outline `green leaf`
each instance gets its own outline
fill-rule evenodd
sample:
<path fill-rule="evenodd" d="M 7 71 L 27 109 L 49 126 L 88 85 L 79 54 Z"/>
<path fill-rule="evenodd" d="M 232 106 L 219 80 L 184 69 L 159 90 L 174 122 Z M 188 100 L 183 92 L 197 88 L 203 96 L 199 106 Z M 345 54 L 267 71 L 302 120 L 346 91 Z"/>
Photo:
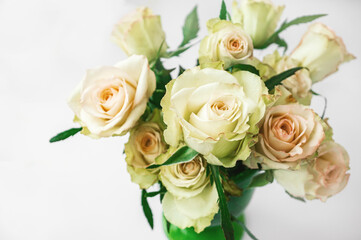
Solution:
<path fill-rule="evenodd" d="M 163 46 L 165 42 L 165 40 L 163 40 L 157 52 L 156 56 L 149 64 L 150 68 L 152 68 L 156 65 L 160 58 L 160 54 Z"/>
<path fill-rule="evenodd" d="M 182 146 L 184 147 L 179 148 L 167 161 L 162 164 L 158 165 L 152 165 L 146 168 L 148 169 L 152 169 L 157 168 L 161 166 L 164 166 L 176 164 L 190 161 L 194 159 L 198 154 L 198 152 L 192 149 L 187 146 Z"/>
<path fill-rule="evenodd" d="M 219 198 L 219 204 L 221 216 L 221 226 L 223 230 L 226 240 L 234 240 L 234 233 L 233 226 L 231 220 L 231 216 L 229 212 L 227 203 L 220 178 L 219 167 L 217 166 L 211 165 L 211 169 L 214 180 L 218 194 Z"/>
<path fill-rule="evenodd" d="M 146 197 L 154 197 L 160 194 L 165 194 L 167 191 L 165 187 L 163 187 L 158 191 L 152 192 L 148 192 L 146 193 Z"/>
<path fill-rule="evenodd" d="M 323 112 L 321 116 L 321 119 L 324 119 L 327 108 L 327 102 L 328 104 L 327 100 L 328 99 L 324 96 L 320 94 L 315 92 L 312 90 L 309 91 L 312 93 L 312 94 L 323 98 L 324 102 L 324 107 Z"/>
<path fill-rule="evenodd" d="M 252 181 L 248 187 L 249 188 L 262 187 L 268 184 L 273 181 L 273 177 L 271 181 L 270 182 L 269 173 L 266 172 L 256 175 L 252 180 Z"/>
<path fill-rule="evenodd" d="M 315 15 L 311 15 L 299 17 L 289 22 L 285 21 L 278 30 L 273 33 L 265 43 L 261 46 L 257 47 L 258 49 L 262 49 L 266 48 L 273 43 L 275 43 L 283 47 L 285 41 L 279 37 L 279 34 L 291 26 L 306 23 L 308 23 L 315 20 L 319 18 L 328 15 L 326 14 L 319 14 Z M 284 43 L 280 43 L 282 42 L 284 42 Z"/>
<path fill-rule="evenodd" d="M 268 80 L 265 83 L 266 87 L 270 90 L 269 91 L 273 90 L 275 86 L 280 85 L 282 81 L 293 75 L 298 71 L 304 68 L 305 67 L 296 67 L 287 70 L 279 74 L 272 77 Z"/>
<path fill-rule="evenodd" d="M 179 69 L 178 76 L 179 76 L 186 70 L 181 66 L 179 65 Z"/>
<path fill-rule="evenodd" d="M 247 71 L 257 75 L 260 76 L 259 71 L 258 69 L 251 65 L 245 64 L 239 64 L 235 65 L 227 69 L 227 71 L 230 71 L 231 73 L 235 70 Z"/>
<path fill-rule="evenodd" d="M 306 200 L 305 199 L 300 197 L 296 197 L 289 193 L 290 192 L 285 191 L 290 197 L 299 201 L 306 203 Z"/>
<path fill-rule="evenodd" d="M 197 11 L 197 6 L 195 6 L 191 12 L 187 15 L 183 28 L 182 27 L 183 33 L 183 40 L 179 47 L 180 48 L 186 45 L 192 40 L 197 37 L 197 36 L 199 29 L 199 21 Z"/>
<path fill-rule="evenodd" d="M 265 170 L 266 176 L 265 177 L 268 182 L 271 183 L 274 181 L 274 176 L 272 171 L 271 170 L 267 170 L 266 172 Z"/>
<path fill-rule="evenodd" d="M 280 29 L 275 32 L 278 33 L 279 33 L 285 30 L 289 27 L 295 25 L 312 22 L 313 21 L 321 17 L 326 16 L 328 15 L 326 14 L 319 14 L 315 15 L 312 15 L 302 16 L 290 21 L 290 22 L 285 21 L 281 26 Z"/>
<path fill-rule="evenodd" d="M 62 132 L 58 134 L 52 138 L 50 139 L 50 143 L 51 143 L 64 140 L 76 134 L 82 130 L 82 127 L 78 128 L 72 128 L 63 132 Z"/>
<path fill-rule="evenodd" d="M 227 10 L 226 5 L 224 1 L 225 0 L 222 0 L 221 10 L 220 11 L 219 18 L 222 20 L 227 20 Z"/>
<path fill-rule="evenodd" d="M 283 47 L 284 49 L 283 54 L 285 54 L 286 50 L 287 52 L 288 46 L 287 42 L 283 39 L 281 39 L 278 35 L 276 39 L 275 38 L 275 42 L 279 47 Z"/>
<path fill-rule="evenodd" d="M 243 222 L 233 216 L 232 217 L 232 221 L 236 222 L 243 228 L 250 238 L 254 240 L 258 240 L 251 232 L 246 226 Z"/>
<path fill-rule="evenodd" d="M 193 46 L 194 45 L 187 45 L 189 46 L 184 46 L 180 47 L 174 51 L 167 52 L 165 56 L 163 57 L 167 58 L 170 58 L 175 56 L 179 56 L 179 55 L 187 50 Z"/>
<path fill-rule="evenodd" d="M 147 219 L 148 222 L 151 228 L 153 229 L 154 225 L 153 224 L 153 215 L 151 209 L 147 200 L 147 194 L 146 190 L 143 189 L 142 191 L 141 202 L 144 214 Z"/>
<path fill-rule="evenodd" d="M 165 90 L 161 89 L 157 89 L 152 93 L 154 94 L 150 97 L 149 101 L 153 106 L 152 110 L 153 108 L 154 110 L 154 105 L 157 108 L 161 109 L 161 108 L 160 104 L 161 100 L 165 94 Z"/>
<path fill-rule="evenodd" d="M 227 10 L 227 16 L 229 21 L 233 21 L 232 20 L 231 16 Z"/>

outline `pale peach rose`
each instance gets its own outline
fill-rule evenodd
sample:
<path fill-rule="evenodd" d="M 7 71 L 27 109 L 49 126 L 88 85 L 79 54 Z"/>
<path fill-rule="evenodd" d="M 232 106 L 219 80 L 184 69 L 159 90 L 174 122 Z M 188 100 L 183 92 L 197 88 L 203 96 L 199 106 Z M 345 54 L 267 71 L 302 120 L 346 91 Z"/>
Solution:
<path fill-rule="evenodd" d="M 311 78 L 314 83 L 320 81 L 329 75 L 337 71 L 340 64 L 355 59 L 355 57 L 347 51 L 343 40 L 333 31 L 325 25 L 320 23 L 316 23 L 311 25 L 299 44 L 291 55 L 291 58 L 297 60 L 301 66 L 307 67 L 309 69 Z"/>
<path fill-rule="evenodd" d="M 129 129 L 133 127 L 144 112 L 149 98 L 156 88 L 155 74 L 150 70 L 146 56 L 134 55 L 114 66 L 105 66 L 90 70 L 88 70 L 86 76 L 76 89 L 69 100 L 69 105 L 75 114 L 75 121 L 79 122 L 83 128 L 82 133 L 95 138 L 112 136 L 125 134 Z"/>
<path fill-rule="evenodd" d="M 298 197 L 304 197 L 310 200 L 313 199 L 320 199 L 321 201 L 325 201 L 330 197 L 338 193 L 346 187 L 350 174 L 346 173 L 349 169 L 349 156 L 342 146 L 332 141 L 327 141 L 321 145 L 318 151 L 318 156 L 312 161 L 310 163 L 303 166 L 298 170 L 294 171 L 290 170 L 278 170 L 274 171 L 274 175 L 278 182 L 292 195 Z"/>
<path fill-rule="evenodd" d="M 163 131 L 157 123 L 153 122 L 143 122 L 131 130 L 129 140 L 125 145 L 126 160 L 127 164 L 127 169 L 131 176 L 132 181 L 139 184 L 140 188 L 146 189 L 154 184 L 158 179 L 158 175 L 159 169 L 146 169 L 149 165 L 155 164 L 155 160 L 160 154 L 164 153 L 166 149 L 166 145 L 163 139 L 162 133 Z"/>
<path fill-rule="evenodd" d="M 280 105 L 272 107 L 267 111 L 263 122 L 260 129 L 259 137 L 259 141 L 256 146 L 256 152 L 265 157 L 264 162 L 267 165 L 271 168 L 287 168 L 288 165 L 274 164 L 275 163 L 295 163 L 299 160 L 305 159 L 315 153 L 325 136 L 323 128 L 315 113 L 308 107 L 298 104 L 290 104 L 286 105 Z"/>

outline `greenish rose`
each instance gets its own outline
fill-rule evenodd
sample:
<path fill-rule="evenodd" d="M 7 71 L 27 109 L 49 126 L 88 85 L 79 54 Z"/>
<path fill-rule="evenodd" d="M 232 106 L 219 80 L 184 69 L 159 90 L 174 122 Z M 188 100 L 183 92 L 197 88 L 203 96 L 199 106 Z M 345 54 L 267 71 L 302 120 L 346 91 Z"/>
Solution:
<path fill-rule="evenodd" d="M 199 61 L 201 65 L 208 62 L 215 62 L 220 61 L 224 62 L 225 68 L 227 68 L 235 64 L 240 63 L 253 55 L 253 46 L 251 38 L 247 35 L 239 24 L 234 24 L 229 21 L 216 19 L 212 19 L 207 22 L 207 26 L 209 35 L 204 38 L 201 42 L 199 52 Z"/>
<path fill-rule="evenodd" d="M 162 202 L 164 215 L 169 222 L 182 229 L 190 227 L 194 227 L 194 230 L 198 233 L 202 231 L 211 224 L 211 222 L 219 209 L 218 204 L 218 194 L 215 185 L 210 183 L 210 176 L 207 176 L 207 170 L 206 172 L 207 163 L 201 156 L 197 156 L 192 161 L 184 163 L 161 167 L 160 175 L 160 179 L 168 191 L 165 195 Z"/>
<path fill-rule="evenodd" d="M 250 35 L 253 41 L 254 47 L 259 47 L 263 45 L 270 36 L 274 33 L 283 11 L 285 6 L 277 6 L 273 5 L 271 1 L 267 0 L 242 0 L 240 8 L 236 0 L 233 2 L 232 13 L 232 21 L 236 23 L 240 23 L 245 32 Z"/>
<path fill-rule="evenodd" d="M 301 103 L 306 105 L 310 105 L 312 95 L 310 92 L 312 84 L 312 81 L 310 77 L 309 71 L 307 69 L 303 69 L 298 71 L 292 76 L 282 81 L 282 85 L 288 89 L 297 100 Z M 299 64 L 296 60 L 291 58 L 287 56 L 282 56 L 276 51 L 272 54 L 266 55 L 263 60 L 263 63 L 267 64 L 274 69 L 276 74 L 281 73 L 289 69 L 299 66 Z"/>
<path fill-rule="evenodd" d="M 160 53 L 161 57 L 165 53 L 167 49 L 167 45 L 165 42 L 165 34 L 162 28 L 160 16 L 153 14 L 151 9 L 145 7 L 141 7 L 135 11 L 130 13 L 121 19 L 115 26 L 112 33 L 112 39 L 116 44 L 122 48 L 125 53 L 129 56 L 134 54 L 141 55 L 145 55 L 148 59 L 150 61 L 154 60 L 157 55 L 158 51 L 162 46 Z"/>
<path fill-rule="evenodd" d="M 255 142 L 253 138 L 258 132 L 257 124 L 263 116 L 266 107 L 264 100 L 267 96 L 267 90 L 262 80 L 256 75 L 246 71 L 239 71 L 232 74 L 225 71 L 208 68 L 202 69 L 194 68 L 184 72 L 181 76 L 169 83 L 166 87 L 166 94 L 161 103 L 164 118 L 167 128 L 164 133 L 166 142 L 171 146 L 176 147 L 184 143 L 204 156 L 207 161 L 212 164 L 228 167 L 234 167 L 237 160 L 244 160 L 250 155 L 250 150 L 249 146 Z"/>
<path fill-rule="evenodd" d="M 125 145 L 125 149 L 127 168 L 133 182 L 138 184 L 142 189 L 146 189 L 153 185 L 158 179 L 159 169 L 146 169 L 147 167 L 156 163 L 156 158 L 166 151 L 167 146 L 163 139 L 163 129 L 161 125 L 160 113 L 156 110 L 150 120 L 146 122 L 142 122 L 135 127 L 130 132 L 129 141 Z"/>
<path fill-rule="evenodd" d="M 320 199 L 321 201 L 325 201 L 330 197 L 336 194 L 345 188 L 346 185 L 350 176 L 347 172 L 349 169 L 349 156 L 342 146 L 332 141 L 326 141 L 319 147 L 317 156 L 311 161 L 303 165 L 297 170 L 275 170 L 274 175 L 277 181 L 293 196 L 306 198 L 310 200 L 315 199 Z"/>
<path fill-rule="evenodd" d="M 309 69 L 311 78 L 314 83 L 322 80 L 329 75 L 337 71 L 340 64 L 355 59 L 355 57 L 347 51 L 342 39 L 338 36 L 329 28 L 327 26 L 320 23 L 316 23 L 311 25 L 306 33 L 297 47 L 289 57 L 298 61 L 300 66 L 306 67 Z"/>

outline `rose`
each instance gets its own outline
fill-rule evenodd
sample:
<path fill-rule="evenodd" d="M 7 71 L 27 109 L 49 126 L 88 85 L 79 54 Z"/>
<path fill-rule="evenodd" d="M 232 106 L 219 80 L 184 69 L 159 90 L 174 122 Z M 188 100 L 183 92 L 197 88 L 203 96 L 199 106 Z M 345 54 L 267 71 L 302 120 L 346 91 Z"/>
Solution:
<path fill-rule="evenodd" d="M 155 164 L 156 158 L 160 155 L 166 151 L 166 145 L 163 139 L 163 130 L 161 126 L 160 120 L 160 116 L 159 111 L 155 110 L 154 114 L 150 120 L 146 122 L 142 122 L 131 130 L 128 142 L 125 145 L 125 150 L 127 166 L 127 170 L 131 176 L 132 181 L 138 184 L 142 189 L 146 189 L 153 185 L 158 179 L 158 175 L 159 169 L 145 169 L 149 166 Z"/>
<path fill-rule="evenodd" d="M 262 80 L 257 75 L 244 71 L 239 71 L 232 74 L 225 71 L 208 68 L 202 69 L 194 68 L 186 71 L 176 79 L 170 82 L 166 87 L 167 88 L 165 96 L 161 102 L 164 120 L 167 126 L 164 134 L 166 142 L 174 147 L 176 147 L 184 141 L 190 147 L 203 155 L 209 163 L 229 167 L 233 167 L 237 160 L 244 160 L 250 155 L 250 150 L 249 146 L 253 141 L 252 136 L 258 133 L 258 129 L 256 125 L 263 116 L 265 109 L 265 104 L 262 96 L 267 95 L 267 91 Z"/>
<path fill-rule="evenodd" d="M 333 31 L 326 26 L 320 23 L 316 23 L 311 25 L 296 49 L 293 52 L 290 57 L 298 61 L 300 65 L 309 68 L 311 78 L 314 83 L 320 81 L 329 75 L 337 71 L 339 65 L 355 58 L 352 54 L 348 53 L 342 39 L 336 35 Z"/>
<path fill-rule="evenodd" d="M 145 55 L 150 62 L 155 59 L 160 48 L 160 56 L 164 55 L 168 46 L 165 42 L 165 34 L 162 28 L 160 16 L 153 14 L 151 9 L 144 7 L 142 7 L 124 17 L 116 24 L 112 33 L 112 40 L 123 49 L 124 52 L 129 56 L 134 54 Z"/>
<path fill-rule="evenodd" d="M 100 67 L 88 71 L 84 79 L 78 86 L 69 100 L 69 104 L 75 115 L 75 121 L 80 123 L 83 128 L 82 133 L 95 138 L 112 136 L 125 134 L 129 129 L 133 127 L 144 112 L 149 98 L 155 89 L 156 82 L 154 73 L 150 70 L 147 59 L 143 56 L 134 55 L 126 60 L 118 63 L 114 66 L 108 66 Z"/>
<path fill-rule="evenodd" d="M 332 196 L 343 190 L 347 183 L 350 176 L 347 172 L 349 169 L 349 156 L 343 147 L 332 141 L 327 141 L 321 145 L 318 151 L 318 156 L 308 164 L 304 165 L 298 170 L 294 171 L 290 170 L 278 170 L 274 171 L 274 175 L 278 182 L 292 195 L 298 197 L 305 197 L 310 200 L 316 198 L 325 201 Z"/>
<path fill-rule="evenodd" d="M 253 41 L 254 47 L 261 47 L 275 31 L 278 22 L 281 16 L 285 6 L 277 6 L 273 5 L 271 1 L 267 0 L 243 0 L 240 8 L 236 0 L 233 2 L 232 13 L 232 21 L 236 23 L 240 23 L 245 32 L 250 35 Z"/>
<path fill-rule="evenodd" d="M 252 42 L 249 36 L 243 31 L 242 27 L 238 24 L 234 24 L 228 21 L 216 19 L 212 19 L 207 22 L 207 26 L 209 33 L 201 42 L 199 52 L 199 60 L 200 64 L 211 62 L 223 61 L 226 69 L 233 64 L 240 63 L 251 56 L 252 56 L 253 52 L 253 47 Z"/>
<path fill-rule="evenodd" d="M 325 136 L 323 128 L 315 113 L 308 107 L 298 104 L 291 104 L 287 105 L 280 105 L 272 107 L 267 110 L 259 133 L 259 141 L 256 145 L 256 152 L 262 156 L 264 156 L 263 163 L 270 168 L 286 168 L 297 165 L 299 161 L 308 157 L 315 153 Z"/>
<path fill-rule="evenodd" d="M 298 71 L 292 76 L 282 81 L 283 87 L 284 85 L 301 104 L 309 105 L 312 97 L 312 95 L 310 92 L 312 84 L 312 81 L 309 74 L 308 70 L 304 69 Z M 274 68 L 276 74 L 282 73 L 287 70 L 298 66 L 299 65 L 297 61 L 287 56 L 280 56 L 277 50 L 272 54 L 266 55 L 263 60 L 264 63 Z"/>
<path fill-rule="evenodd" d="M 202 231 L 211 224 L 211 222 L 218 211 L 218 196 L 215 184 L 212 185 L 206 171 L 207 163 L 201 156 L 197 156 L 192 161 L 184 163 L 161 167 L 160 175 L 160 179 L 168 191 L 165 195 L 162 202 L 164 215 L 167 220 L 171 223 L 182 229 L 189 227 L 194 227 L 194 230 L 198 233 Z"/>

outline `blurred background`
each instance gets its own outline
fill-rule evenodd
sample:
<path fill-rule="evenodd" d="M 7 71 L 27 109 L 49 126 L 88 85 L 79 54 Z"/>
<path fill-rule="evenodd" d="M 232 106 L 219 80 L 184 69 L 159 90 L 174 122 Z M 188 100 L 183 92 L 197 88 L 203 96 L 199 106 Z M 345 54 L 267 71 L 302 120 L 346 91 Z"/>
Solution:
<path fill-rule="evenodd" d="M 178 1 L 160 0 L 76 0 L 31 0 L 0 0 L 0 194 L 0 240 L 39 240 L 158 239 L 165 239 L 161 225 L 161 208 L 158 197 L 150 201 L 155 217 L 155 230 L 151 230 L 143 214 L 140 203 L 140 192 L 136 184 L 131 183 L 122 154 L 125 138 L 112 138 L 93 140 L 82 135 L 78 135 L 66 141 L 53 144 L 48 143 L 49 138 L 59 132 L 76 126 L 72 121 L 73 115 L 66 102 L 67 97 L 82 78 L 86 70 L 100 65 L 112 65 L 127 56 L 109 39 L 113 26 L 122 16 L 140 6 L 147 5 L 157 14 L 161 15 L 169 47 L 174 48 L 180 43 L 182 35 L 181 29 L 185 17 L 197 4 L 201 29 L 198 40 L 206 35 L 206 20 L 218 16 L 221 0 L 187 0 Z M 361 34 L 359 24 L 361 20 L 361 0 L 309 0 L 297 1 L 273 0 L 277 4 L 287 4 L 282 20 L 304 15 L 323 13 L 330 14 L 320 20 L 336 31 L 344 40 L 347 47 L 358 59 L 341 66 L 339 71 L 313 87 L 315 91 L 328 97 L 327 115 L 334 130 L 335 139 L 347 149 L 351 158 L 351 179 L 344 191 L 328 200 L 326 204 L 316 201 L 304 203 L 291 199 L 277 183 L 258 189 L 246 212 L 248 226 L 260 240 L 349 239 L 361 239 L 360 225 L 361 219 L 361 164 L 360 157 L 361 121 L 360 104 L 361 78 L 359 73 L 361 65 Z M 198 44 L 179 58 L 174 58 L 166 64 L 170 67 L 178 66 L 191 67 L 195 64 L 198 48 Z M 289 42 L 289 52 L 296 46 L 308 26 L 294 26 L 281 35 Z M 322 112 L 324 100 L 314 97 L 312 105 L 318 113 Z M 232 1 L 226 0 L 229 11 Z M 260 52 L 257 56 L 263 56 L 266 52 Z"/>

